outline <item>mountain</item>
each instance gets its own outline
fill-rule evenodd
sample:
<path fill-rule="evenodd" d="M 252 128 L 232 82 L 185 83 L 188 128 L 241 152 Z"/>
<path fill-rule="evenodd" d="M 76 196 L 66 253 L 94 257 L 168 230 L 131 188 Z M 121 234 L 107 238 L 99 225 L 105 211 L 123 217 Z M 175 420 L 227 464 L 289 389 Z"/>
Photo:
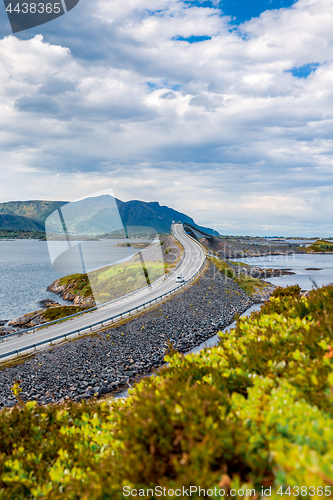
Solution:
<path fill-rule="evenodd" d="M 68 202 L 64 201 L 45 201 L 33 200 L 31 201 L 15 201 L 4 203 L 0 203 L 0 213 L 5 214 L 28 217 L 32 219 L 36 219 L 44 222 L 45 220 L 52 212 Z"/>
<path fill-rule="evenodd" d="M 124 202 L 115 198 L 123 226 L 147 226 L 152 227 L 159 233 L 163 233 L 170 232 L 172 221 L 185 223 L 189 223 L 201 229 L 209 234 L 218 235 L 215 230 L 197 225 L 192 218 L 184 214 L 166 206 L 162 206 L 157 202 L 146 202 L 135 200 Z M 41 230 L 45 230 L 45 221 L 50 214 L 67 203 L 63 201 L 46 201 L 34 200 L 32 201 L 20 201 L 0 203 L 0 229 L 27 230 L 32 231 Z M 80 224 L 85 224 L 85 219 L 89 220 L 90 211 L 84 219 L 81 215 Z M 73 210 L 71 216 L 75 220 L 75 210 Z M 93 211 L 93 201 L 91 203 L 92 212 L 97 213 L 95 209 Z M 89 198 L 86 198 L 87 202 L 86 206 L 89 206 Z M 76 230 L 80 229 L 76 222 Z M 64 207 L 63 212 L 66 211 Z"/>
<path fill-rule="evenodd" d="M 40 222 L 37 220 L 32 219 L 28 217 L 22 216 L 12 215 L 0 213 L 0 230 L 28 231 L 45 231 L 44 223 Z"/>
<path fill-rule="evenodd" d="M 116 199 L 120 215 L 124 226 L 135 226 L 137 225 L 153 227 L 159 233 L 169 232 L 171 227 L 172 221 L 185 223 L 186 222 L 191 224 L 203 230 L 209 234 L 218 235 L 219 233 L 212 229 L 203 227 L 197 225 L 192 218 L 186 215 L 166 206 L 162 206 L 157 202 L 144 202 L 136 200 L 126 202 Z"/>
<path fill-rule="evenodd" d="M 44 201 L 34 200 L 32 201 L 16 201 L 4 203 L 0 203 L 0 230 L 13 230 L 36 231 L 45 231 L 45 227 L 44 223 L 46 218 L 55 210 L 68 202 L 52 201 Z"/>

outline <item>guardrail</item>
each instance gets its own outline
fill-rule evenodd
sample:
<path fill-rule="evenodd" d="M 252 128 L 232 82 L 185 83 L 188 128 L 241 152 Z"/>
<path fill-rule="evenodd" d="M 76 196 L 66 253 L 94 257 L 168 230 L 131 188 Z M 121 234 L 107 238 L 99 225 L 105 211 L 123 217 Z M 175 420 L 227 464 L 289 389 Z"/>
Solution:
<path fill-rule="evenodd" d="M 55 320 L 31 327 L 27 329 L 21 330 L 8 334 L 1 336 L 1 342 L 7 339 L 15 336 L 19 336 L 25 333 L 31 332 L 33 333 L 37 330 L 72 319 L 76 317 L 84 314 L 98 309 L 98 305 L 93 307 L 74 314 L 60 318 Z M 139 293 L 146 289 L 150 286 L 156 285 L 159 281 L 163 281 L 171 275 L 175 273 L 182 263 L 184 259 L 184 253 L 183 253 L 180 260 L 175 267 L 168 273 L 162 277 L 157 279 L 151 284 L 129 293 L 125 295 L 108 302 L 104 303 L 101 307 L 107 306 L 119 300 L 123 300 L 123 299 L 135 294 Z"/>
<path fill-rule="evenodd" d="M 191 239 L 198 244 L 201 248 L 203 252 L 207 257 L 208 253 L 207 255 L 207 249 L 199 242 L 201 241 L 199 241 L 191 236 L 192 235 L 187 234 L 185 230 L 183 228 L 184 233 L 187 237 Z"/>
<path fill-rule="evenodd" d="M 122 318 L 127 315 L 134 311 L 138 311 L 143 308 L 144 310 L 147 305 L 152 305 L 155 301 L 155 303 L 162 299 L 175 293 L 195 279 L 200 272 L 204 265 L 207 257 L 205 257 L 200 267 L 196 273 L 188 280 L 172 290 L 154 299 L 122 313 L 109 318 L 102 321 L 97 322 L 91 325 L 78 329 L 76 329 L 70 332 L 55 336 L 46 340 L 34 343 L 19 349 L 15 349 L 7 353 L 0 355 L 0 359 L 2 358 L 9 357 L 15 354 L 18 356 L 20 352 L 26 351 L 32 349 L 36 350 L 37 347 L 42 345 L 49 344 L 57 340 L 71 336 L 87 330 L 92 332 L 92 328 L 102 324 L 102 327 L 111 322 L 114 323 L 115 319 Z"/>

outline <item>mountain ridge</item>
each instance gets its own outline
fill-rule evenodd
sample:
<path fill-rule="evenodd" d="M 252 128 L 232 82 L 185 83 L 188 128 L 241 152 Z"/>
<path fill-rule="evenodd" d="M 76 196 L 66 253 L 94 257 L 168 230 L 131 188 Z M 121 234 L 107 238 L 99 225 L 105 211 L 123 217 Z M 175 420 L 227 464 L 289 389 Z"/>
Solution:
<path fill-rule="evenodd" d="M 207 234 L 218 235 L 219 233 L 213 229 L 200 226 L 194 222 L 192 218 L 185 214 L 166 206 L 159 205 L 159 202 L 146 202 L 138 200 L 132 200 L 125 202 L 115 198 L 121 219 L 125 227 L 130 226 L 147 226 L 152 227 L 159 233 L 166 233 L 170 231 L 172 221 L 192 224 L 196 227 L 204 230 Z M 55 201 L 30 200 L 26 201 L 17 201 L 0 203 L 0 230 L 8 230 L 45 231 L 45 221 L 50 214 L 55 210 L 68 203 L 64 201 Z"/>

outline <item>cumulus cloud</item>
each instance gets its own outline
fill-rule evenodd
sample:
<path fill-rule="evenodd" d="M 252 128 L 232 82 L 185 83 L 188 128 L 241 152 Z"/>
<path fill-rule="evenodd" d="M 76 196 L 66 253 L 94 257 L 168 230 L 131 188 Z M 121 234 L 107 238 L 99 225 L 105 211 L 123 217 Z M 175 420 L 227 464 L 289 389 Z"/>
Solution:
<path fill-rule="evenodd" d="M 194 217 L 198 223 L 209 225 L 223 232 L 268 233 L 279 227 L 296 234 L 314 230 L 321 224 L 323 233 L 331 234 L 332 192 L 332 155 L 333 5 L 330 0 L 300 0 L 289 8 L 268 11 L 236 27 L 229 16 L 224 16 L 217 4 L 206 7 L 173 0 L 124 0 L 120 3 L 100 0 L 93 4 L 80 4 L 67 15 L 54 21 L 60 29 L 57 36 L 51 22 L 43 37 L 34 29 L 19 36 L 7 36 L 0 40 L 0 115 L 3 182 L 0 189 L 1 200 L 34 198 L 73 199 L 110 184 L 125 199 L 138 198 L 165 203 Z M 308 66 L 314 69 L 306 75 L 293 69 Z M 186 41 L 192 37 L 210 38 L 194 43 Z M 13 172 L 18 172 L 16 183 L 12 183 Z"/>

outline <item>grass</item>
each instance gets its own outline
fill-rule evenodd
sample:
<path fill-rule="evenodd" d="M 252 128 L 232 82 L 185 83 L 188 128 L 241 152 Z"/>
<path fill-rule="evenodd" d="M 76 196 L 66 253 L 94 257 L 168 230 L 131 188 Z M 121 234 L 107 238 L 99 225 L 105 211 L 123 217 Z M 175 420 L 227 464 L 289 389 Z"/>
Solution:
<path fill-rule="evenodd" d="M 65 276 L 60 279 L 60 285 L 66 285 L 71 293 L 76 294 L 74 295 L 79 295 L 85 298 L 92 297 L 93 293 L 90 284 L 89 279 L 87 274 L 82 274 L 76 273 L 78 274 L 73 274 Z"/>
<path fill-rule="evenodd" d="M 232 280 L 249 295 L 251 296 L 261 290 L 264 290 L 268 285 L 264 282 L 259 279 L 249 276 L 243 273 L 238 273 L 231 267 L 227 261 L 215 258 L 216 257 L 209 257 L 209 260 L 216 266 L 218 270 Z"/>
<path fill-rule="evenodd" d="M 309 252 L 333 252 L 333 242 L 325 240 L 317 240 L 316 242 L 306 248 L 306 251 Z"/>
<path fill-rule="evenodd" d="M 126 295 L 146 286 L 165 274 L 170 272 L 176 265 L 176 263 L 164 263 L 160 261 L 148 261 L 143 264 L 139 260 L 135 262 L 128 262 L 105 267 L 89 273 L 90 274 L 73 274 L 63 277 L 59 280 L 61 285 L 65 285 L 72 294 L 86 298 L 90 298 L 98 303 L 105 303 Z M 43 313 L 43 317 L 48 321 L 50 321 L 74 314 L 89 307 L 63 306 L 60 308 L 52 308 L 47 310 Z"/>
<path fill-rule="evenodd" d="M 232 264 L 236 266 L 245 267 L 251 267 L 247 264 L 242 262 L 236 262 L 232 261 Z"/>
<path fill-rule="evenodd" d="M 146 286 L 148 282 L 151 283 L 165 274 L 165 267 L 163 262 L 152 262 L 146 261 L 144 268 L 140 261 L 137 262 L 131 262 L 109 266 L 99 270 L 89 273 L 89 280 L 96 303 L 104 303 L 119 298 Z"/>
<path fill-rule="evenodd" d="M 58 307 L 50 308 L 46 310 L 41 312 L 41 314 L 43 317 L 47 322 L 52 321 L 66 317 L 74 314 L 79 313 L 87 309 L 90 309 L 90 306 L 86 306 L 82 307 L 78 306 L 62 306 Z"/>

